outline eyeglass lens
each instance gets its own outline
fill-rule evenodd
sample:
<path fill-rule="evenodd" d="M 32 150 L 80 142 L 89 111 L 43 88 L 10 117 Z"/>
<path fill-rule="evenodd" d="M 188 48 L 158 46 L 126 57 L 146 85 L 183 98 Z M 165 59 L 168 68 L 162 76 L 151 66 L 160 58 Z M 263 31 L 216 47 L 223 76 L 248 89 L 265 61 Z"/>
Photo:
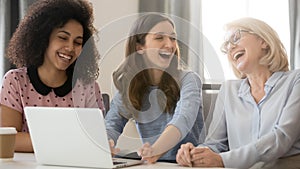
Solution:
<path fill-rule="evenodd" d="M 223 52 L 227 53 L 231 46 L 231 45 L 235 45 L 238 44 L 238 43 L 241 38 L 241 33 L 240 29 L 239 29 L 235 31 L 234 34 L 233 33 L 227 41 L 226 40 L 223 46 Z"/>

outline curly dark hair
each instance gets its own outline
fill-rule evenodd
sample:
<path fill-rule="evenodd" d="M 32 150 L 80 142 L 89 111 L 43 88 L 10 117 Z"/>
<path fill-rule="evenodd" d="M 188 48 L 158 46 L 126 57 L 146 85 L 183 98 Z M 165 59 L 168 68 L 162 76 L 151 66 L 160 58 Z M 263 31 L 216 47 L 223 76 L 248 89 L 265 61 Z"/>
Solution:
<path fill-rule="evenodd" d="M 74 72 L 74 75 L 85 83 L 87 83 L 97 79 L 99 74 L 98 61 L 100 57 L 95 45 L 93 34 L 97 32 L 93 24 L 94 21 L 92 4 L 85 0 L 38 0 L 30 6 L 24 18 L 20 23 L 9 43 L 7 50 L 7 56 L 11 63 L 12 63 L 18 67 L 27 67 L 31 66 L 38 67 L 42 65 L 44 60 L 44 54 L 48 46 L 50 35 L 54 29 L 62 27 L 71 19 L 78 21 L 82 26 L 84 31 L 83 34 L 83 50 L 78 58 L 67 70 L 67 72 Z M 75 66 L 75 62 L 79 66 Z"/>

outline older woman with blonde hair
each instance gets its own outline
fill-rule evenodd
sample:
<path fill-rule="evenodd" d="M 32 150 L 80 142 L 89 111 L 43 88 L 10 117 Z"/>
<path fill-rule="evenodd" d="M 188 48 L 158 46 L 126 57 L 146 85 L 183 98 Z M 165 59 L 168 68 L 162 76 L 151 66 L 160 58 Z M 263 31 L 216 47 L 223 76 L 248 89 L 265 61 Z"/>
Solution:
<path fill-rule="evenodd" d="M 282 71 L 289 71 L 288 64 L 288 58 L 284 47 L 277 34 L 270 26 L 259 20 L 251 18 L 245 18 L 238 20 L 234 21 L 225 25 L 225 29 L 228 33 L 225 38 L 233 41 L 225 41 L 221 47 L 221 51 L 227 55 L 230 45 L 235 45 L 233 44 L 238 43 L 243 33 L 247 33 L 254 34 L 264 40 L 268 45 L 268 49 L 264 56 L 259 59 L 259 64 L 267 66 L 271 72 Z M 245 74 L 237 69 L 233 64 L 232 66 L 233 70 L 235 74 L 238 78 L 246 78 Z M 233 63 L 230 58 L 228 58 L 232 65 Z M 230 38 L 231 34 L 235 36 Z M 232 32 L 233 29 L 236 32 Z"/>
<path fill-rule="evenodd" d="M 300 163 L 300 122 L 300 70 L 289 71 L 287 54 L 276 32 L 267 24 L 260 20 L 252 18 L 242 18 L 226 25 L 226 29 L 227 33 L 221 49 L 227 55 L 228 59 L 232 66 L 235 73 L 239 80 L 231 80 L 223 83 L 217 98 L 212 122 L 210 125 L 208 135 L 204 143 L 195 147 L 192 143 L 183 144 L 177 154 L 176 160 L 181 165 L 187 166 L 210 167 L 248 168 L 252 167 L 291 168 L 299 167 Z"/>

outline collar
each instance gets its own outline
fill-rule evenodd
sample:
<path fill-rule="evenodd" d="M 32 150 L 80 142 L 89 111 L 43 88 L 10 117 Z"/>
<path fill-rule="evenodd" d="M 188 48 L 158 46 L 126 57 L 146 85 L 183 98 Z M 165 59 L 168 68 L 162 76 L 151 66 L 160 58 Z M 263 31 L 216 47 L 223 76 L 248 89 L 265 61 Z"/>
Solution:
<path fill-rule="evenodd" d="M 63 97 L 67 95 L 72 89 L 73 88 L 72 83 L 72 74 L 68 74 L 68 77 L 66 81 L 63 85 L 56 88 L 53 88 L 46 85 L 41 81 L 38 75 L 38 72 L 36 67 L 35 67 L 32 66 L 27 68 L 27 73 L 32 84 L 35 90 L 40 94 L 44 96 L 48 95 L 51 91 L 52 89 L 56 95 L 60 97 Z"/>
<path fill-rule="evenodd" d="M 283 76 L 284 72 L 280 71 L 276 72 L 274 72 L 266 82 L 265 85 L 265 91 L 267 95 L 276 84 L 281 77 Z M 250 86 L 248 82 L 248 78 L 244 78 L 242 82 L 239 89 L 239 97 L 247 97 L 247 96 L 250 92 Z"/>

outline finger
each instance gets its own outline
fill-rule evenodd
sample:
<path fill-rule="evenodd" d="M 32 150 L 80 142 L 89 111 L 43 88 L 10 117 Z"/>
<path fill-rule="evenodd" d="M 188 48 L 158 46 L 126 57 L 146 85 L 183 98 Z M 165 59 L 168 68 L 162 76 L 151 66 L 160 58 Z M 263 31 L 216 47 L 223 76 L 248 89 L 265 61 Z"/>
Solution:
<path fill-rule="evenodd" d="M 176 158 L 177 163 L 182 166 L 187 166 L 191 167 L 192 165 L 193 164 L 189 163 L 185 160 L 183 155 L 179 155 L 179 153 Z"/>
<path fill-rule="evenodd" d="M 203 158 L 193 161 L 194 166 L 200 167 L 205 166 L 206 166 L 204 158 Z"/>
<path fill-rule="evenodd" d="M 111 155 L 114 156 L 115 154 L 114 145 L 114 141 L 111 139 L 109 139 L 109 143 Z"/>
<path fill-rule="evenodd" d="M 176 155 L 176 161 L 179 165 L 183 165 L 182 155 L 182 151 L 183 150 L 179 149 Z"/>
<path fill-rule="evenodd" d="M 176 160 L 178 164 L 185 166 L 187 162 L 187 160 L 185 160 L 184 150 L 183 146 L 180 147 L 183 147 L 179 149 L 176 155 Z"/>
<path fill-rule="evenodd" d="M 208 150 L 210 149 L 207 147 L 196 147 L 194 148 L 190 151 L 191 156 L 192 155 L 202 153 L 203 153 Z"/>
<path fill-rule="evenodd" d="M 149 157 L 153 156 L 153 149 L 150 144 L 151 143 L 145 143 L 142 147 L 140 152 L 141 156 L 145 157 Z"/>
<path fill-rule="evenodd" d="M 186 146 L 185 145 L 183 150 L 184 152 L 183 151 L 185 159 L 187 162 L 187 163 L 191 163 L 191 151 L 194 147 L 193 144 L 189 143 L 187 143 Z"/>
<path fill-rule="evenodd" d="M 110 147 L 114 147 L 114 141 L 111 139 L 109 139 L 109 143 Z"/>
<path fill-rule="evenodd" d="M 151 143 L 147 142 L 141 146 L 143 147 L 141 148 L 148 148 L 152 146 L 149 144 Z"/>
<path fill-rule="evenodd" d="M 184 159 L 186 162 L 187 163 L 191 163 L 191 160 L 190 149 L 184 149 L 183 152 Z"/>
<path fill-rule="evenodd" d="M 185 145 L 181 145 L 181 147 L 178 151 L 179 160 L 186 166 L 190 166 L 191 165 L 191 161 L 190 152 L 191 145 L 187 144 L 183 144 Z"/>
<path fill-rule="evenodd" d="M 147 163 L 152 164 L 156 162 L 157 161 L 153 158 L 155 157 L 142 157 L 143 162 L 144 161 L 147 161 Z"/>
<path fill-rule="evenodd" d="M 144 148 L 141 152 L 141 156 L 144 157 L 149 157 L 153 156 L 153 152 L 152 148 Z"/>
<path fill-rule="evenodd" d="M 114 155 L 119 153 L 120 152 L 120 148 L 113 148 L 113 153 Z"/>
<path fill-rule="evenodd" d="M 142 147 L 138 149 L 138 152 L 137 152 L 139 156 L 144 156 L 145 154 L 145 152 L 146 154 L 148 150 L 150 146 L 150 145 L 147 141 L 146 143 L 142 145 Z"/>
<path fill-rule="evenodd" d="M 139 148 L 137 152 L 138 156 L 141 156 L 141 152 L 143 151 L 143 148 Z"/>

